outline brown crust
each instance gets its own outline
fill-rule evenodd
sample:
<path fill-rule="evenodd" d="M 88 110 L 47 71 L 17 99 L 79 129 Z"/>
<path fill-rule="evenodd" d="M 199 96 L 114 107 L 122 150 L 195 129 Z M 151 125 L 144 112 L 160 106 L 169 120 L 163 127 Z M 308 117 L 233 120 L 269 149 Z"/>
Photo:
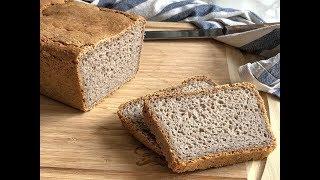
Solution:
<path fill-rule="evenodd" d="M 199 76 L 194 76 L 188 79 L 183 81 L 182 84 L 183 85 L 189 84 L 190 82 L 195 81 L 204 81 L 213 86 L 217 86 L 218 84 L 214 82 L 211 78 L 206 77 L 208 76 L 201 75 L 197 75 Z"/>
<path fill-rule="evenodd" d="M 161 155 L 163 154 L 159 145 L 155 142 L 150 139 L 150 137 L 141 132 L 128 118 L 126 118 L 123 112 L 125 108 L 126 107 L 136 103 L 137 102 L 141 100 L 143 100 L 149 96 L 147 94 L 146 96 L 131 100 L 119 106 L 117 113 L 119 118 L 121 121 L 124 127 L 126 127 L 128 130 L 133 136 L 147 147 L 152 150 Z M 203 81 L 207 82 L 213 86 L 217 85 L 213 80 L 205 76 L 194 76 L 183 81 L 180 85 L 174 86 L 157 91 L 153 94 L 151 95 L 158 94 L 167 93 L 171 93 L 182 87 L 183 87 L 193 81 Z"/>
<path fill-rule="evenodd" d="M 216 86 L 219 84 L 217 84 L 211 79 L 206 76 L 200 75 L 202 76 L 194 76 L 183 81 L 180 85 L 174 86 L 169 87 L 161 90 L 159 90 L 152 94 L 144 96 L 146 97 L 144 98 L 149 98 L 149 96 L 157 96 L 163 94 L 169 94 L 176 93 L 180 91 L 179 89 L 183 88 L 185 86 L 193 81 L 195 82 L 198 81 L 204 81 L 212 85 L 212 86 Z"/>
<path fill-rule="evenodd" d="M 145 24 L 146 20 L 141 16 L 124 12 L 118 10 L 110 9 L 94 6 L 95 5 L 80 2 L 67 0 L 67 3 L 55 3 L 47 7 L 41 11 L 40 22 L 41 40 L 50 41 L 61 43 L 67 46 L 72 46 L 80 48 L 83 51 L 89 49 L 90 46 L 94 47 L 102 41 L 108 42 L 120 37 L 125 33 L 135 24 L 139 21 Z M 92 19 L 96 17 L 98 19 L 91 20 L 92 22 L 101 21 L 100 25 L 95 23 L 89 24 L 91 29 L 88 29 L 88 26 L 80 23 L 90 21 L 86 18 L 92 14 Z M 75 16 L 73 20 L 70 27 L 64 22 Z M 101 31 L 101 27 L 105 26 L 104 31 Z M 106 16 L 112 16 L 107 18 L 102 18 Z M 65 21 L 61 21 L 63 17 Z M 103 11 L 106 13 L 99 13 Z"/>
<path fill-rule="evenodd" d="M 40 11 L 46 8 L 55 4 L 62 4 L 67 2 L 69 1 L 73 1 L 71 0 L 40 0 Z"/>
<path fill-rule="evenodd" d="M 122 31 L 111 37 L 103 38 L 93 44 L 90 42 L 82 46 L 78 45 L 79 44 L 66 43 L 48 36 L 50 31 L 51 30 L 46 30 L 41 33 L 40 48 L 40 93 L 68 105 L 83 111 L 89 111 L 105 98 L 102 98 L 91 107 L 87 107 L 84 98 L 83 88 L 79 72 L 79 57 L 90 49 L 91 49 L 102 41 L 111 41 L 118 38 L 135 26 L 141 25 L 145 26 L 146 21 L 143 17 L 114 10 L 99 8 L 99 10 L 112 12 L 116 14 L 123 14 L 133 22 L 130 26 L 126 27 Z M 48 1 L 44 1 L 43 4 L 44 9 L 41 9 L 41 22 L 45 15 L 42 15 L 50 8 L 57 8 L 61 6 L 66 6 L 70 4 L 75 4 L 81 7 L 93 6 L 84 3 L 76 2 L 71 2 L 63 3 L 63 0 L 62 0 L 57 3 L 53 0 Z M 119 86 L 108 93 L 105 97 L 109 96 L 109 95 L 122 86 Z M 141 45 L 143 41 L 144 30 L 141 34 Z M 131 80 L 137 72 L 131 77 L 122 85 Z M 46 26 L 42 26 L 41 28 L 46 28 Z M 96 6 L 91 8 L 97 8 Z M 140 54 L 141 52 L 141 46 L 140 48 Z M 137 69 L 139 69 L 139 64 Z"/>
<path fill-rule="evenodd" d="M 272 152 L 276 145 L 275 139 L 270 127 L 266 110 L 262 99 L 258 92 L 253 84 L 249 83 L 234 83 L 236 84 L 216 86 L 214 89 L 209 90 L 205 90 L 192 93 L 181 93 L 169 94 L 150 96 L 145 101 L 144 110 L 145 122 L 149 127 L 152 132 L 156 136 L 157 142 L 160 146 L 165 157 L 168 162 L 168 166 L 175 172 L 179 173 L 187 171 L 193 171 L 199 169 L 204 169 L 212 167 L 219 167 L 252 160 L 257 160 L 265 158 L 270 152 Z M 158 98 L 169 98 L 183 96 L 190 96 L 198 94 L 203 94 L 214 93 L 225 89 L 229 89 L 231 88 L 235 89 L 242 88 L 249 89 L 254 92 L 257 98 L 259 106 L 263 114 L 265 122 L 267 128 L 270 132 L 272 137 L 272 141 L 270 145 L 264 147 L 258 148 L 254 148 L 229 152 L 214 153 L 198 158 L 189 161 L 185 161 L 181 160 L 174 154 L 174 150 L 170 146 L 167 134 L 161 128 L 159 121 L 150 108 L 150 102 Z"/>

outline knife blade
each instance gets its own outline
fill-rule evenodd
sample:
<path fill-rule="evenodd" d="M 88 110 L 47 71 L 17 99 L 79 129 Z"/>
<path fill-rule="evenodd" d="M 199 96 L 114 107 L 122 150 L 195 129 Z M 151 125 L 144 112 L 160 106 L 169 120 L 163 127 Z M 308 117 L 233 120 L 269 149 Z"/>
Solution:
<path fill-rule="evenodd" d="M 258 24 L 242 25 L 230 26 L 226 26 L 222 28 L 212 29 L 202 29 L 192 30 L 164 31 L 146 31 L 144 40 L 156 40 L 175 39 L 179 39 L 210 38 L 216 37 L 218 36 L 239 33 L 256 29 L 279 24 L 281 23 L 265 23 L 263 24 Z"/>
<path fill-rule="evenodd" d="M 220 28 L 216 28 L 218 29 L 207 29 L 189 30 L 169 31 L 146 31 L 144 40 L 153 40 L 172 39 L 177 39 L 204 38 L 212 38 L 217 36 L 224 35 L 224 29 Z"/>

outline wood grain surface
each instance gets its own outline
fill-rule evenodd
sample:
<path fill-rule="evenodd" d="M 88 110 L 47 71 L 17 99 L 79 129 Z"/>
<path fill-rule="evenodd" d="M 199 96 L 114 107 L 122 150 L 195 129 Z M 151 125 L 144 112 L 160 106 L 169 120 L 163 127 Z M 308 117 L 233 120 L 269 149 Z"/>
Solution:
<path fill-rule="evenodd" d="M 195 75 L 206 75 L 215 80 L 218 84 L 229 83 L 235 73 L 228 70 L 234 70 L 235 66 L 229 63 L 236 61 L 237 54 L 242 55 L 239 51 L 213 40 L 205 39 L 201 40 L 148 41 L 144 43 L 141 58 L 140 70 L 135 77 L 121 88 L 105 99 L 91 111 L 84 113 L 43 96 L 40 97 L 41 138 L 40 157 L 40 179 L 160 179 L 248 179 L 247 162 L 231 166 L 182 174 L 173 174 L 166 166 L 165 161 L 149 150 L 131 136 L 121 124 L 116 114 L 118 106 L 127 101 L 179 83 L 186 78 Z M 182 29 L 194 28 L 191 25 L 176 23 L 149 23 L 147 28 L 155 29 L 178 28 L 180 24 Z"/>

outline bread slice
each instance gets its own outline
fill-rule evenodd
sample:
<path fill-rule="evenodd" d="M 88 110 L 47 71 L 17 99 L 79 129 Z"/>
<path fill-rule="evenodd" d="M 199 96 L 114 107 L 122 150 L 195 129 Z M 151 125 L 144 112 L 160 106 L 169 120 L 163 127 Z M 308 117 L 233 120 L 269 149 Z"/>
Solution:
<path fill-rule="evenodd" d="M 105 8 L 101 8 L 85 3 L 70 1 L 62 4 L 56 3 L 52 3 L 41 10 L 40 19 L 40 93 L 61 102 L 84 111 L 92 109 L 97 103 L 134 77 L 138 70 L 140 54 L 142 46 L 144 34 L 144 26 L 146 22 L 143 17 Z"/>
<path fill-rule="evenodd" d="M 143 120 L 143 112 L 144 99 L 147 96 L 132 100 L 120 106 L 117 113 L 124 127 L 128 129 L 133 136 L 147 147 L 152 150 L 161 155 L 163 155 L 159 146 L 156 142 L 155 137 L 149 130 L 145 124 Z M 212 88 L 217 84 L 210 79 L 204 76 L 196 76 L 186 80 L 181 83 L 183 84 L 173 87 L 164 89 L 155 93 L 159 94 L 168 93 L 187 92 L 191 92 L 196 90 Z"/>
<path fill-rule="evenodd" d="M 262 99 L 254 85 L 247 83 L 235 83 L 237 84 L 217 86 L 213 89 L 204 91 L 186 94 L 178 93 L 169 95 L 151 96 L 144 101 L 144 120 L 151 131 L 156 137 L 156 141 L 160 146 L 170 168 L 175 172 L 181 173 L 182 172 L 224 166 L 247 161 L 261 159 L 267 156 L 275 147 L 275 139 L 269 127 L 267 114 Z"/>

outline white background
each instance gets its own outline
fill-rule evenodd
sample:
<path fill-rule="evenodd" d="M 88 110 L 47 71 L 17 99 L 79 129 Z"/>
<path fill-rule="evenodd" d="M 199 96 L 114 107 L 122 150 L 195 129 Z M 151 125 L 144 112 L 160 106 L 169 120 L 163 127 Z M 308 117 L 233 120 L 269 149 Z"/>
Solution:
<path fill-rule="evenodd" d="M 208 2 L 212 2 L 217 5 L 223 7 L 228 8 L 232 8 L 242 10 L 249 10 L 253 12 L 263 19 L 265 21 L 270 23 L 271 22 L 280 22 L 280 0 L 203 0 L 201 1 Z"/>

